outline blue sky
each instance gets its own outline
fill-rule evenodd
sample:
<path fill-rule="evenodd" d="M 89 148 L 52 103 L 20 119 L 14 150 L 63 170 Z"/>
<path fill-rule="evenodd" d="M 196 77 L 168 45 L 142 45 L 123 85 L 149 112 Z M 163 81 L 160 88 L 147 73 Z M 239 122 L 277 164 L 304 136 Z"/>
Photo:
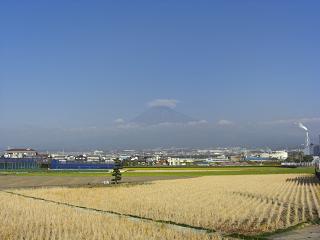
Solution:
<path fill-rule="evenodd" d="M 0 147 L 11 145 L 30 145 L 41 148 L 59 148 L 71 145 L 75 148 L 94 147 L 138 147 L 167 145 L 166 135 L 161 136 L 157 130 L 119 130 L 114 124 L 115 119 L 130 120 L 148 108 L 148 103 L 156 99 L 170 99 L 178 101 L 176 110 L 197 119 L 207 121 L 207 125 L 200 129 L 190 126 L 185 130 L 174 129 L 166 130 L 177 135 L 169 145 L 182 146 L 245 145 L 268 146 L 272 141 L 266 141 L 266 137 L 282 139 L 276 144 L 284 146 L 300 144 L 303 132 L 292 124 L 300 119 L 310 126 L 314 136 L 320 131 L 320 115 L 318 105 L 320 82 L 320 26 L 320 1 L 140 1 L 0 1 L 0 132 L 2 136 Z M 229 121 L 228 129 L 219 129 L 221 120 Z M 270 123 L 280 129 L 270 133 Z M 69 134 L 76 129 L 86 132 Z M 45 140 L 49 136 L 56 135 L 52 141 Z M 196 135 L 193 141 L 185 141 Z M 87 129 L 96 129 L 94 134 Z"/>

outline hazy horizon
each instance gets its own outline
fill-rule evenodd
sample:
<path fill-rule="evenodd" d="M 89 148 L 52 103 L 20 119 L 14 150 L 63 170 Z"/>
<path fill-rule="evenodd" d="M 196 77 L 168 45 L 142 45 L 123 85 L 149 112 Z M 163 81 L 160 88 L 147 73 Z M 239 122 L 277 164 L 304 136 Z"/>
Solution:
<path fill-rule="evenodd" d="M 313 142 L 317 143 L 320 132 L 320 113 L 317 105 L 320 86 L 320 32 L 320 3 L 316 1 L 264 1 L 204 1 L 73 1 L 56 1 L 52 2 L 36 1 L 1 1 L 0 6 L 0 24 L 1 28 L 0 53 L 0 150 L 8 147 L 32 147 L 44 150 L 68 149 L 75 150 L 124 148 L 185 147 L 205 148 L 216 146 L 235 146 L 285 148 L 300 147 L 304 142 L 304 131 L 296 124 L 301 121 L 308 127 Z M 155 111 L 160 107 L 169 108 L 162 111 Z"/>

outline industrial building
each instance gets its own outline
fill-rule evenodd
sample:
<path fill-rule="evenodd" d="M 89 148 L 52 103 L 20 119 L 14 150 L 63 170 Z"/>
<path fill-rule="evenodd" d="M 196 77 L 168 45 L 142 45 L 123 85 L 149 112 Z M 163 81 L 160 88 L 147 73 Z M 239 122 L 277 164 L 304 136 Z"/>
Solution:
<path fill-rule="evenodd" d="M 320 145 L 313 145 L 312 148 L 312 152 L 313 156 L 320 156 Z"/>
<path fill-rule="evenodd" d="M 315 156 L 320 156 L 320 136 L 319 137 L 319 143 L 317 144 L 315 144 L 311 143 L 309 147 L 310 155 Z"/>

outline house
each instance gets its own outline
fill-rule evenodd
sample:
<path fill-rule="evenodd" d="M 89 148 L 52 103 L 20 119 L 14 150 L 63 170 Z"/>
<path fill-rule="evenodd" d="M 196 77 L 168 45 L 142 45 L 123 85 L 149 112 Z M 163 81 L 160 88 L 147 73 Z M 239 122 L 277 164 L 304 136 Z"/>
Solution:
<path fill-rule="evenodd" d="M 87 155 L 87 161 L 90 162 L 98 162 L 102 159 L 101 155 Z"/>
<path fill-rule="evenodd" d="M 34 150 L 30 148 L 22 149 L 24 148 L 12 148 L 14 149 L 9 149 L 5 151 L 4 157 L 7 158 L 33 158 L 37 156 L 38 155 L 37 151 Z"/>
<path fill-rule="evenodd" d="M 167 161 L 170 166 L 184 166 L 193 165 L 195 161 L 195 159 L 191 158 L 182 158 L 172 157 L 168 157 Z"/>
<path fill-rule="evenodd" d="M 155 163 L 156 166 L 165 166 L 169 165 L 169 163 L 166 158 L 160 158 L 156 160 Z"/>

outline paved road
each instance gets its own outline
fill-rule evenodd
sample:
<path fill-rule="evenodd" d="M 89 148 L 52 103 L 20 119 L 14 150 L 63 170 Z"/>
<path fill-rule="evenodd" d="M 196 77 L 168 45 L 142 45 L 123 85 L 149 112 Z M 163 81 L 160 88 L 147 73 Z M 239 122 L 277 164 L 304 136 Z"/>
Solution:
<path fill-rule="evenodd" d="M 87 176 L 89 177 L 83 176 L 79 177 L 69 176 L 18 176 L 4 175 L 0 177 L 0 188 L 4 189 L 7 188 L 15 188 L 34 187 L 57 186 L 75 186 L 86 185 L 93 184 L 91 185 L 101 184 L 108 179 L 110 181 L 111 177 L 95 177 Z M 165 180 L 172 179 L 185 178 L 187 177 L 167 176 L 142 176 L 138 177 L 123 177 L 122 182 L 147 182 L 159 180 Z"/>
<path fill-rule="evenodd" d="M 308 226 L 304 228 L 300 229 L 297 229 L 292 231 L 279 234 L 277 234 L 269 238 L 269 239 L 276 240 L 319 240 L 320 238 L 320 225 L 311 225 L 313 226 Z"/>

